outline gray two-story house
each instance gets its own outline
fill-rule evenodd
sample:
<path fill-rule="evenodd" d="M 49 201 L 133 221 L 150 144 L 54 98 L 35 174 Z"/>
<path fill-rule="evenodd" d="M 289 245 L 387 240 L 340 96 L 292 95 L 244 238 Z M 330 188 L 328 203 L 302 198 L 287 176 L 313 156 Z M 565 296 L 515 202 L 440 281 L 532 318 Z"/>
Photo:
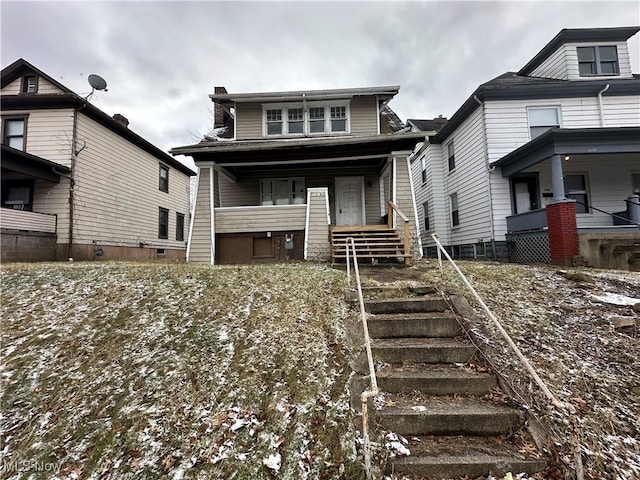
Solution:
<path fill-rule="evenodd" d="M 198 168 L 197 198 L 189 235 L 187 261 L 199 263 L 245 263 L 293 260 L 340 261 L 344 256 L 344 239 L 348 236 L 357 237 L 360 253 L 373 261 L 409 261 L 419 252 L 414 195 L 408 157 L 423 134 L 409 132 L 387 104 L 399 92 L 397 86 L 367 88 L 232 94 L 219 86 L 210 97 L 215 107 L 215 129 L 198 144 L 174 148 L 171 154 L 192 156 Z"/>

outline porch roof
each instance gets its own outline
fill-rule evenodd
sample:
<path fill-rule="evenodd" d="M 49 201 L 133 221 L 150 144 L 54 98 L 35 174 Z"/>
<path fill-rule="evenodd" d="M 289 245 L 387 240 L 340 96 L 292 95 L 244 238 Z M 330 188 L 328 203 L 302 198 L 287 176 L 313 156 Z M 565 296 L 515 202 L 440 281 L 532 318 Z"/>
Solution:
<path fill-rule="evenodd" d="M 194 145 L 173 148 L 170 152 L 174 155 L 191 155 L 196 162 L 214 162 L 221 165 L 230 164 L 263 163 L 267 162 L 288 163 L 299 161 L 327 160 L 336 158 L 345 159 L 358 159 L 375 156 L 385 156 L 395 151 L 412 151 L 417 143 L 424 140 L 424 133 L 418 132 L 396 133 L 375 135 L 345 136 L 281 139 L 275 140 L 271 139 L 239 141 L 204 141 Z"/>
<path fill-rule="evenodd" d="M 575 129 L 553 128 L 508 154 L 492 164 L 501 167 L 503 177 L 509 177 L 535 165 L 555 155 L 602 154 L 629 153 L 640 153 L 640 127 L 627 127 L 591 128 Z"/>
<path fill-rule="evenodd" d="M 8 146 L 3 144 L 1 147 L 2 157 L 2 172 L 16 172 L 28 176 L 54 183 L 59 183 L 60 179 L 60 174 L 68 174 L 72 171 L 68 167 Z"/>

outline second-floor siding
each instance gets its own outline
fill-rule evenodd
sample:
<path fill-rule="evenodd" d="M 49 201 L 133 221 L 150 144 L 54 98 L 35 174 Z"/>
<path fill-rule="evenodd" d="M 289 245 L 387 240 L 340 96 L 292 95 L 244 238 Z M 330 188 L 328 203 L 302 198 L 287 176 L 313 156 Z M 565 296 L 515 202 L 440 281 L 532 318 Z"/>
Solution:
<path fill-rule="evenodd" d="M 311 135 L 316 134 L 308 132 L 309 116 L 309 108 L 321 108 L 326 105 L 327 109 L 325 114 L 327 126 L 324 131 L 316 135 L 339 135 L 345 134 L 358 135 L 374 135 L 379 133 L 379 119 L 378 102 L 376 96 L 355 96 L 346 100 L 329 100 L 325 102 L 309 102 L 304 113 L 305 133 L 301 134 L 288 134 L 285 126 L 281 135 L 267 135 L 266 110 L 271 109 L 277 109 L 282 111 L 283 123 L 287 122 L 286 113 L 287 108 L 305 109 L 303 103 L 299 102 L 273 103 L 275 104 L 251 102 L 235 104 L 235 124 L 236 140 L 246 140 L 264 138 L 278 138 Z M 344 130 L 332 132 L 330 125 L 331 106 L 345 106 L 346 121 Z"/>

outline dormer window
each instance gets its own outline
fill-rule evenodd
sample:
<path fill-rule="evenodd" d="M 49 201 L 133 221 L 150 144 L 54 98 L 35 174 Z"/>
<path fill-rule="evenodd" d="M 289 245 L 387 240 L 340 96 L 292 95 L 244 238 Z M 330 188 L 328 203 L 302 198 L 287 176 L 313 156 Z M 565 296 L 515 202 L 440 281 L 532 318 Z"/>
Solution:
<path fill-rule="evenodd" d="M 619 75 L 619 69 L 617 53 L 617 47 L 615 46 L 601 46 L 577 47 L 577 52 L 580 76 L 610 75 L 608 76 Z"/>
<path fill-rule="evenodd" d="M 307 102 L 306 109 L 304 104 L 265 105 L 263 110 L 264 120 L 264 132 L 266 136 L 289 135 L 309 135 L 329 133 L 349 133 L 349 104 L 344 102 L 332 102 L 328 104 L 322 104 L 318 102 Z"/>
<path fill-rule="evenodd" d="M 37 93 L 38 87 L 37 75 L 27 75 L 22 78 L 21 93 Z"/>

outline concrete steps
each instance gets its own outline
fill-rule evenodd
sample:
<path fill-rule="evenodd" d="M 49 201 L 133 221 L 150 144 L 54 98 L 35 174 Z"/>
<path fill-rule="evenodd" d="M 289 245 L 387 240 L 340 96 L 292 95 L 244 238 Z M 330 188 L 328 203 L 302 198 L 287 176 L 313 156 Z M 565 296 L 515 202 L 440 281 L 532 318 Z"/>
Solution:
<path fill-rule="evenodd" d="M 381 408 L 372 411 L 372 423 L 379 429 L 404 436 L 409 442 L 410 456 L 392 458 L 387 466 L 387 471 L 432 479 L 467 478 L 525 472 L 530 474 L 543 470 L 546 466 L 523 426 L 526 417 L 521 410 L 487 400 L 496 395 L 482 396 L 497 388 L 497 380 L 492 374 L 472 368 L 468 363 L 476 357 L 476 348 L 463 336 L 460 324 L 444 299 L 435 295 L 431 288 L 403 291 L 404 298 L 387 298 L 392 290 L 376 287 L 383 298 L 373 298 L 376 293 L 374 289 L 367 291 L 365 304 L 374 360 L 381 362 L 376 373 L 384 404 Z M 363 388 L 367 384 L 364 378 L 352 384 Z"/>

